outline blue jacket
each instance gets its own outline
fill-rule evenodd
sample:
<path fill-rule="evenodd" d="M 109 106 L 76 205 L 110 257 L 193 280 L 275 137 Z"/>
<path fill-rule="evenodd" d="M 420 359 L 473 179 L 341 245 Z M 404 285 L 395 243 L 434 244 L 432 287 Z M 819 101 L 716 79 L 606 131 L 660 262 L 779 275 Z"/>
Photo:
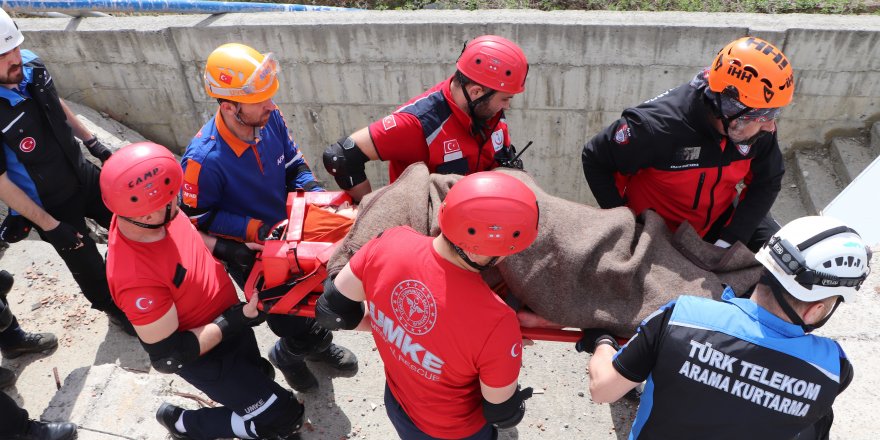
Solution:
<path fill-rule="evenodd" d="M 630 439 L 741 439 L 745 438 L 790 439 L 807 430 L 814 429 L 828 433 L 832 403 L 852 379 L 852 368 L 840 346 L 830 339 L 804 333 L 801 328 L 774 315 L 749 299 L 733 297 L 733 290 L 727 289 L 722 301 L 684 296 L 652 315 L 639 326 L 639 332 L 614 356 L 613 365 L 621 375 L 635 382 L 647 380 Z"/>
<path fill-rule="evenodd" d="M 182 190 L 182 207 L 200 229 L 218 235 L 252 242 L 260 225 L 265 224 L 273 225 L 287 217 L 286 208 L 287 191 L 299 188 L 310 190 L 323 190 L 315 183 L 312 173 L 289 133 L 280 111 L 276 109 L 271 114 L 267 123 L 260 131 L 260 139 L 255 143 L 242 142 L 225 126 L 219 112 L 205 124 L 188 146 L 181 160 L 184 171 L 184 184 Z"/>

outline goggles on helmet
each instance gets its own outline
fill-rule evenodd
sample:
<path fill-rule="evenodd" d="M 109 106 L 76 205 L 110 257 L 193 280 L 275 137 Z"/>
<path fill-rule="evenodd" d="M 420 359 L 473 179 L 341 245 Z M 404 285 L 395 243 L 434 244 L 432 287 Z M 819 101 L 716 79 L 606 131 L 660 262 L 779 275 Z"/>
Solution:
<path fill-rule="evenodd" d="M 857 291 L 866 278 L 867 274 L 857 277 L 840 277 L 812 269 L 807 266 L 804 258 L 800 251 L 830 236 L 843 232 L 855 232 L 847 227 L 836 228 L 814 237 L 797 246 L 785 239 L 774 235 L 767 243 L 769 253 L 779 266 L 789 275 L 794 275 L 794 280 L 807 289 L 812 289 L 813 285 L 828 287 L 854 287 Z"/>
<path fill-rule="evenodd" d="M 726 117 L 744 122 L 768 122 L 776 119 L 781 112 L 781 108 L 750 108 L 741 103 L 737 98 L 737 94 L 735 90 L 729 88 L 720 93 L 720 100 L 721 113 Z"/>
<path fill-rule="evenodd" d="M 281 68 L 273 53 L 266 53 L 263 60 L 241 87 L 224 87 L 214 84 L 207 84 L 211 92 L 220 95 L 228 97 L 246 96 L 264 92 L 272 86 L 276 77 L 280 72 Z"/>

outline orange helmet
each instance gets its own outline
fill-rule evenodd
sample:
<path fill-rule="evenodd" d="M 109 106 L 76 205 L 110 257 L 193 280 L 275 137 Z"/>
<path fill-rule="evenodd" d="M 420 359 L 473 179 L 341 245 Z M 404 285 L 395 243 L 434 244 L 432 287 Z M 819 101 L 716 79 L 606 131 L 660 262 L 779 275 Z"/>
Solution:
<path fill-rule="evenodd" d="M 485 171 L 466 176 L 453 185 L 442 204 L 438 215 L 439 225 L 442 233 L 452 244 L 466 251 L 485 256 L 504 256 L 513 254 L 526 248 L 537 238 L 539 211 L 535 194 L 529 187 L 514 177 L 495 171 Z"/>
<path fill-rule="evenodd" d="M 207 94 L 212 97 L 242 103 L 256 103 L 265 101 L 273 97 L 277 91 L 279 86 L 277 76 L 281 68 L 272 53 L 262 54 L 248 46 L 236 43 L 228 43 L 217 48 L 208 57 L 204 74 L 204 84 Z"/>
<path fill-rule="evenodd" d="M 111 156 L 104 165 L 100 174 L 100 185 L 103 201 L 110 211 L 122 217 L 138 217 L 154 212 L 174 201 L 178 194 L 183 180 L 182 168 L 170 151 L 163 146 L 150 142 L 140 142 L 123 147 Z"/>
<path fill-rule="evenodd" d="M 791 102 L 794 91 L 794 80 L 792 67 L 785 55 L 776 47 L 764 40 L 754 37 L 743 37 L 730 43 L 719 52 L 708 72 L 709 90 L 718 93 L 726 91 L 733 92 L 734 97 L 745 106 L 756 109 L 765 108 L 778 108 L 786 106 Z"/>
<path fill-rule="evenodd" d="M 525 83 L 529 68 L 527 59 L 521 48 L 513 42 L 502 37 L 491 35 L 485 35 L 476 38 L 467 44 L 456 63 L 457 69 L 468 78 L 476 83 L 494 90 L 512 94 L 517 94 L 523 92 Z"/>

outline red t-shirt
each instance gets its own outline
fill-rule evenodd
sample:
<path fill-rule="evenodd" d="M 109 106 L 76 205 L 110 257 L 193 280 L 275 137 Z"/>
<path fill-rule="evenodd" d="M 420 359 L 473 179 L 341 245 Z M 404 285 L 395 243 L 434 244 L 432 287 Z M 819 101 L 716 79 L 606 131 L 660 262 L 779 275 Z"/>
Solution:
<path fill-rule="evenodd" d="M 225 310 L 239 301 L 236 291 L 222 264 L 215 259 L 205 245 L 201 237 L 185 215 L 178 215 L 167 227 L 165 237 L 161 240 L 149 243 L 136 242 L 125 237 L 117 228 L 118 217 L 114 216 L 109 229 L 107 263 L 107 278 L 113 300 L 134 325 L 140 326 L 152 323 L 166 314 L 172 305 L 176 306 L 180 331 L 190 330 L 210 323 Z"/>
<path fill-rule="evenodd" d="M 381 160 L 389 161 L 390 182 L 394 182 L 407 166 L 417 162 L 425 162 L 431 173 L 452 174 L 466 174 L 493 169 L 497 166 L 494 157 L 495 153 L 503 148 L 509 148 L 510 142 L 507 123 L 501 111 L 487 122 L 486 142 L 470 133 L 471 117 L 454 104 L 450 88 L 451 76 L 410 101 L 392 114 L 370 124 L 369 133 Z"/>
<path fill-rule="evenodd" d="M 358 251 L 349 262 L 352 272 L 363 282 L 375 341 L 385 366 L 386 379 L 390 390 L 417 427 L 429 435 L 441 438 L 463 438 L 474 434 L 487 423 L 482 412 L 479 380 L 491 387 L 504 387 L 517 380 L 521 364 L 522 338 L 515 313 L 489 289 L 479 274 L 459 268 L 439 255 L 432 246 L 432 238 L 424 236 L 407 227 L 397 227 L 388 230 Z"/>

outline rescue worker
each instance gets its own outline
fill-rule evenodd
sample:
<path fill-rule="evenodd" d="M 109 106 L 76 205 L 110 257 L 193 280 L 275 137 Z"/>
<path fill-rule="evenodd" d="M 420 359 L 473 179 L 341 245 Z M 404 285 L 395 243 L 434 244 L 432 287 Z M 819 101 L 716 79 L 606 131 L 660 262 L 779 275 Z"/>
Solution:
<path fill-rule="evenodd" d="M 164 402 L 155 417 L 175 438 L 209 439 L 224 438 L 291 438 L 299 429 L 303 420 L 304 409 L 293 393 L 273 381 L 274 369 L 260 354 L 252 326 L 264 322 L 253 300 L 246 304 L 239 301 L 235 288 L 221 263 L 212 257 L 231 259 L 230 254 L 248 253 L 244 244 L 212 237 L 203 238 L 185 216 L 178 216 L 178 195 L 183 179 L 183 172 L 173 155 L 161 145 L 146 142 L 130 145 L 119 150 L 105 165 L 100 180 L 104 201 L 115 214 L 109 231 L 108 252 L 108 277 L 113 298 L 134 324 L 137 334 L 155 369 L 161 373 L 176 374 L 223 406 L 189 411 Z"/>
<path fill-rule="evenodd" d="M 286 206 L 288 192 L 300 189 L 308 191 L 323 191 L 291 136 L 282 115 L 272 99 L 278 89 L 280 66 L 272 53 L 262 54 L 245 45 L 232 43 L 220 46 L 208 56 L 204 76 L 204 86 L 208 95 L 219 100 L 218 113 L 206 123 L 188 146 L 182 158 L 185 176 L 182 194 L 182 208 L 199 229 L 213 235 L 261 244 L 276 224 L 288 217 Z M 357 369 L 357 357 L 350 351 L 332 343 L 332 333 L 313 324 L 315 319 L 282 315 L 270 315 L 267 320 L 272 331 L 280 337 L 270 353 L 270 359 L 282 372 L 290 385 L 298 391 L 315 390 L 319 383 L 306 364 L 306 360 L 324 362 L 339 370 L 352 371 Z M 227 269 L 242 288 L 251 267 L 227 262 Z"/>
<path fill-rule="evenodd" d="M 10 273 L 0 269 L 0 350 L 5 358 L 9 359 L 28 353 L 40 352 L 57 347 L 57 338 L 51 333 L 31 334 L 22 330 L 8 303 L 7 296 L 13 285 L 14 279 Z M 27 410 L 23 409 L 10 397 L 4 393 L 0 393 L 0 413 L 2 417 L 0 424 L 0 438 L 14 440 L 68 440 L 76 437 L 76 425 L 69 423 L 43 422 L 30 419 Z M 4 389 L 15 384 L 16 376 L 12 370 L 0 367 L 0 389 Z"/>
<path fill-rule="evenodd" d="M 511 428 L 522 420 L 525 410 L 524 401 L 531 396 L 532 388 L 520 389 L 517 381 L 521 364 L 522 338 L 515 313 L 483 281 L 480 272 L 492 267 L 505 257 L 527 248 L 536 239 L 539 213 L 536 196 L 526 185 L 511 176 L 491 171 L 476 173 L 462 178 L 449 191 L 438 214 L 441 235 L 435 238 L 421 235 L 405 225 L 389 229 L 360 249 L 334 279 L 329 279 L 316 305 L 316 320 L 327 328 L 345 328 L 370 327 L 385 368 L 385 405 L 389 417 L 401 439 L 490 439 L 496 436 L 496 427 Z"/>
<path fill-rule="evenodd" d="M 511 143 L 504 111 L 508 109 L 514 96 L 524 91 L 529 66 L 525 54 L 515 43 L 499 36 L 485 35 L 476 38 L 466 45 L 456 63 L 456 72 L 422 94 L 413 98 L 393 113 L 361 129 L 329 146 L 323 154 L 324 165 L 340 187 L 357 202 L 372 189 L 365 173 L 365 163 L 371 160 L 389 161 L 390 182 L 394 182 L 407 166 L 417 162 L 425 162 L 431 173 L 464 175 L 501 166 L 522 168 L 522 161 L 514 161 L 515 149 Z"/>
<path fill-rule="evenodd" d="M 0 135 L 4 151 L 0 158 L 0 199 L 13 210 L 0 228 L 4 241 L 13 242 L 25 237 L 34 224 L 41 238 L 52 245 L 65 263 L 91 306 L 106 313 L 110 321 L 132 335 L 133 331 L 121 311 L 113 304 L 107 286 L 104 261 L 89 233 L 85 218 L 91 218 L 104 227 L 108 227 L 111 214 L 102 203 L 98 184 L 99 168 L 85 159 L 74 136 L 84 141 L 93 155 L 103 161 L 112 154 L 86 128 L 59 98 L 52 78 L 42 61 L 32 52 L 19 49 L 24 39 L 17 26 L 5 11 L 0 10 L 0 118 L 0 126 L 5 127 Z"/>
<path fill-rule="evenodd" d="M 673 231 L 686 220 L 704 239 L 721 247 L 728 247 L 739 240 L 754 252 L 780 227 L 768 214 L 781 186 L 784 166 L 776 135 L 776 121 L 782 108 L 791 102 L 794 91 L 793 68 L 780 49 L 757 37 L 744 37 L 731 42 L 719 52 L 710 66 L 700 72 L 689 83 L 667 91 L 634 108 L 626 109 L 620 118 L 583 146 L 582 159 L 585 177 L 601 209 L 628 206 L 636 215 L 651 208 L 663 217 Z M 745 189 L 737 191 L 739 183 L 744 181 Z"/>
<path fill-rule="evenodd" d="M 765 438 L 769 439 L 826 438 L 833 420 L 832 402 L 852 381 L 853 369 L 839 343 L 810 333 L 825 324 L 841 302 L 853 300 L 869 271 L 870 252 L 857 233 L 836 219 L 816 216 L 797 219 L 780 229 L 757 254 L 756 258 L 765 268 L 751 298 L 736 298 L 728 287 L 719 301 L 682 295 L 644 320 L 631 340 L 621 349 L 609 335 L 589 331 L 579 344 L 593 355 L 589 363 L 590 393 L 594 402 L 614 402 L 641 382 L 647 380 L 630 438 L 721 439 Z"/>

